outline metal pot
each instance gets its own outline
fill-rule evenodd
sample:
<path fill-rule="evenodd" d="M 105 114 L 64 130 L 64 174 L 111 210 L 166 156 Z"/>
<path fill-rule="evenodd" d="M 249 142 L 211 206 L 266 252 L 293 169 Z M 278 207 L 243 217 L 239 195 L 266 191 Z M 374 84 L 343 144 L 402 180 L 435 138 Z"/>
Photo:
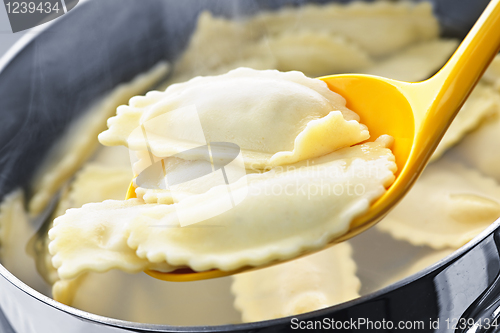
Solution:
<path fill-rule="evenodd" d="M 175 60 L 185 47 L 193 30 L 199 12 L 207 8 L 215 14 L 231 17 L 251 14 L 264 9 L 275 9 L 287 4 L 300 5 L 305 1 L 283 0 L 268 1 L 260 0 L 148 0 L 93 0 L 80 3 L 76 8 L 39 33 L 30 36 L 1 62 L 0 75 L 0 150 L 0 198 L 17 186 L 26 186 L 48 150 L 72 120 L 87 109 L 92 102 L 119 84 L 146 70 L 162 59 Z M 306 327 L 309 321 L 334 321 L 344 323 L 341 328 L 332 323 L 333 327 L 345 331 L 351 330 L 393 332 L 389 326 L 353 326 L 349 323 L 359 323 L 359 317 L 377 324 L 390 319 L 392 323 L 423 323 L 422 332 L 452 332 L 453 325 L 470 318 L 489 318 L 491 323 L 497 317 L 500 304 L 498 277 L 500 270 L 500 219 L 478 237 L 446 259 L 411 277 L 378 291 L 346 303 L 294 317 L 255 323 L 220 326 L 174 327 L 127 322 L 95 315 L 63 305 L 35 291 L 0 265 L 0 332 L 64 332 L 119 332 L 123 331 L 146 332 L 225 332 L 290 331 Z M 478 1 L 434 0 L 434 6 L 445 36 L 463 37 L 486 5 L 487 0 Z M 490 324 L 491 332 L 498 330 Z M 485 325 L 474 332 L 485 330 Z M 50 82 L 63 82 L 56 86 Z"/>

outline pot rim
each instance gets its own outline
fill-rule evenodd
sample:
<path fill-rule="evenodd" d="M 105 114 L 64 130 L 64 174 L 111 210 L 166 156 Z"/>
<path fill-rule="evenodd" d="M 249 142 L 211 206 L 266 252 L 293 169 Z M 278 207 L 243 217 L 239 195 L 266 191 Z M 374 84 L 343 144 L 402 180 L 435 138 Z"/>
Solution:
<path fill-rule="evenodd" d="M 369 301 L 375 298 L 388 293 L 405 286 L 421 278 L 430 274 L 436 270 L 466 253 L 480 243 L 488 236 L 500 227 L 500 219 L 499 219 L 472 240 L 451 254 L 423 270 L 415 274 L 374 292 L 349 301 L 322 309 L 298 315 L 263 321 L 247 323 L 222 325 L 204 326 L 180 326 L 153 324 L 147 324 L 115 319 L 94 314 L 65 305 L 54 300 L 44 295 L 30 287 L 16 277 L 0 264 L 0 275 L 13 285 L 30 296 L 56 309 L 77 317 L 86 320 L 114 327 L 126 329 L 136 329 L 147 330 L 153 332 L 222 332 L 251 330 L 255 329 L 266 328 L 270 326 L 290 323 L 292 318 L 296 318 L 301 321 L 311 319 L 311 317 L 326 316 L 339 310 Z"/>
<path fill-rule="evenodd" d="M 216 332 L 245 331 L 266 328 L 276 325 L 290 323 L 291 319 L 306 320 L 320 316 L 326 316 L 346 308 L 369 301 L 375 298 L 405 286 L 429 274 L 466 253 L 478 244 L 500 226 L 500 218 L 472 240 L 446 257 L 413 275 L 371 293 L 349 301 L 318 310 L 298 315 L 269 320 L 248 323 L 204 326 L 178 326 L 159 324 L 148 324 L 122 320 L 98 315 L 62 304 L 46 296 L 25 284 L 0 264 L 0 275 L 13 285 L 28 295 L 53 308 L 84 320 L 113 327 L 130 330 L 138 330 L 152 332 Z M 33 28 L 12 45 L 0 59 L 0 75 L 8 67 L 12 60 L 43 32 L 59 20 L 55 19 L 38 27 Z M 92 0 L 80 0 L 78 5 L 70 12 L 75 12 L 80 7 Z"/>

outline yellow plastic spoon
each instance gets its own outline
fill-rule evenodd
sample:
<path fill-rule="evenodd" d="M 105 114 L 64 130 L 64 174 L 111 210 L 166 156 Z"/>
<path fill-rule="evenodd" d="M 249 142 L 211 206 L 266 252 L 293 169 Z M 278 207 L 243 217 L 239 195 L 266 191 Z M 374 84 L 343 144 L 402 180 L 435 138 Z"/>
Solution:
<path fill-rule="evenodd" d="M 349 231 L 340 238 L 332 240 L 331 245 L 348 239 L 370 228 L 384 217 L 406 194 L 423 170 L 444 134 L 459 110 L 495 55 L 500 50 L 500 0 L 492 0 L 452 57 L 438 73 L 426 81 L 413 83 L 399 81 L 368 75 L 350 74 L 326 76 L 318 79 L 325 81 L 330 89 L 347 99 L 347 107 L 360 115 L 362 123 L 368 126 L 372 139 L 388 133 L 396 140 L 392 148 L 398 167 L 397 179 L 383 196 L 376 201 L 365 214 L 357 218 L 351 223 Z M 226 276 L 257 268 L 245 267 L 234 271 L 213 270 L 201 272 L 196 272 L 189 269 L 182 269 L 167 273 L 148 271 L 146 273 L 158 279 L 169 281 L 192 281 Z M 135 189 L 132 182 L 127 194 L 127 199 L 135 197 Z"/>

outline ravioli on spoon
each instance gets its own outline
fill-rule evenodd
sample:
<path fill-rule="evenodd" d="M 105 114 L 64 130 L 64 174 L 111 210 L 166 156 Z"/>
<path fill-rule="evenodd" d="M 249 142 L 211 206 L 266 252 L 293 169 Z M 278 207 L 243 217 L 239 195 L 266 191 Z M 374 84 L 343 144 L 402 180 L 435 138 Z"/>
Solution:
<path fill-rule="evenodd" d="M 372 142 L 365 142 L 369 137 L 368 129 L 359 122 L 359 117 L 345 106 L 345 100 L 320 80 L 308 78 L 299 72 L 259 71 L 241 68 L 220 76 L 195 78 L 185 83 L 173 85 L 163 92 L 151 92 L 142 97 L 132 97 L 128 106 L 118 107 L 117 115 L 108 121 L 109 129 L 98 137 L 104 145 L 124 145 L 137 154 L 138 160 L 134 167 L 137 198 L 122 201 L 110 200 L 68 210 L 65 215 L 56 219 L 49 235 L 53 263 L 62 279 L 71 279 L 88 270 L 104 271 L 115 268 L 131 272 L 148 271 L 169 272 L 187 268 L 200 272 L 214 270 L 226 274 L 252 266 L 260 266 L 294 258 L 305 253 L 323 248 L 327 243 L 347 233 L 353 219 L 365 213 L 373 202 L 382 195 L 395 179 L 396 165 L 390 147 L 392 140 L 390 136 L 382 136 Z"/>

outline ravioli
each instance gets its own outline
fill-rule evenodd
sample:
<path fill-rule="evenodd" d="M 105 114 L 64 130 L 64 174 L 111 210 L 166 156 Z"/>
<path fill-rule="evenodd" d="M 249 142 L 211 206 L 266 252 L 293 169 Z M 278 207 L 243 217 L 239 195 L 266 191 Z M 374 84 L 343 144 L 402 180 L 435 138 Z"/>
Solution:
<path fill-rule="evenodd" d="M 352 219 L 366 211 L 371 203 L 385 192 L 385 188 L 393 182 L 396 167 L 391 150 L 385 148 L 386 140 L 373 142 L 343 149 L 313 160 L 296 164 L 293 169 L 284 171 L 274 170 L 261 174 L 252 174 L 244 177 L 231 185 L 231 192 L 247 192 L 247 197 L 239 204 L 222 214 L 207 219 L 189 227 L 180 227 L 178 216 L 179 208 L 201 216 L 218 204 L 221 192 L 226 194 L 226 186 L 216 186 L 206 193 L 192 196 L 172 205 L 144 204 L 138 199 L 123 201 L 108 200 L 102 203 L 84 205 L 81 209 L 69 209 L 64 216 L 57 218 L 49 234 L 51 239 L 50 250 L 54 256 L 53 263 L 62 279 L 70 279 L 89 269 L 103 272 L 116 267 L 131 273 L 150 268 L 167 271 L 175 267 L 187 266 L 199 271 L 211 269 L 232 270 L 248 265 L 262 265 L 274 260 L 284 260 L 292 258 L 305 250 L 319 249 L 331 239 L 346 232 Z M 272 189 L 281 187 L 282 193 L 275 193 Z"/>
<path fill-rule="evenodd" d="M 500 113 L 500 95 L 490 86 L 480 81 L 476 86 L 463 106 L 460 110 L 445 134 L 435 151 L 431 159 L 434 160 L 440 157 L 445 151 L 458 142 L 469 132 L 476 128 L 484 120 L 493 115 Z M 469 158 L 478 154 L 486 155 L 487 151 L 487 147 L 500 141 L 490 138 L 494 141 L 486 141 L 475 147 L 476 153 L 471 154 Z M 491 150 L 493 154 L 491 158 L 496 158 L 493 156 L 498 156 L 495 149 Z"/>
<path fill-rule="evenodd" d="M 357 297 L 361 284 L 356 275 L 356 265 L 351 256 L 352 248 L 348 242 L 343 242 L 320 252 L 296 260 L 271 267 L 245 273 L 241 273 L 233 276 L 234 281 L 232 287 L 232 291 L 235 296 L 235 306 L 242 314 L 243 322 L 253 322 L 291 316 L 320 309 L 350 300 Z"/>
<path fill-rule="evenodd" d="M 122 199 L 129 185 L 131 174 L 130 168 L 122 167 L 113 167 L 107 166 L 95 162 L 87 164 L 81 171 L 77 173 L 68 191 L 64 194 L 57 208 L 54 213 L 55 217 L 63 215 L 67 209 L 80 207 L 84 204 L 92 202 L 100 202 L 107 199 Z M 52 292 L 54 299 L 70 306 L 75 292 L 83 279 L 82 275 L 78 278 L 70 280 L 60 280 L 52 265 L 52 257 L 48 252 L 47 245 L 48 247 L 47 233 L 45 236 L 34 240 L 34 245 L 38 254 L 37 259 L 37 267 L 53 285 Z"/>
<path fill-rule="evenodd" d="M 34 193 L 29 203 L 29 210 L 32 215 L 36 215 L 42 212 L 50 200 L 60 188 L 91 156 L 97 149 L 99 145 L 96 136 L 106 128 L 106 120 L 115 113 L 117 106 L 126 103 L 132 96 L 142 93 L 151 87 L 167 74 L 169 66 L 166 62 L 160 62 L 147 72 L 139 75 L 130 82 L 122 84 L 114 89 L 111 93 L 92 106 L 80 119 L 69 128 L 57 145 L 46 158 L 44 163 L 37 172 L 32 189 Z"/>
<path fill-rule="evenodd" d="M 121 201 L 130 180 L 125 172 L 88 174 L 89 186 L 83 185 L 84 173 L 96 167 L 91 165 L 79 174 L 72 186 L 72 205 L 65 196 L 60 205 L 61 210 L 93 201 L 59 218 L 51 233 L 51 251 L 62 279 L 54 285 L 54 299 L 88 311 L 127 320 L 177 324 L 175 316 L 164 322 L 152 313 L 156 305 L 163 310 L 164 304 L 150 301 L 155 297 L 172 297 L 177 301 L 186 294 L 174 294 L 180 287 L 161 293 L 160 286 L 169 283 L 153 280 L 143 274 L 127 274 L 113 269 L 134 273 L 147 269 L 166 271 L 187 266 L 200 270 L 211 268 L 230 269 L 244 265 L 259 265 L 274 259 L 289 259 L 305 249 L 321 248 L 327 238 L 346 231 L 350 220 L 365 211 L 394 179 L 395 166 L 387 138 L 374 143 L 360 144 L 368 138 L 368 131 L 340 99 L 334 99 L 335 110 L 326 108 L 311 117 L 309 111 L 290 115 L 289 109 L 279 114 L 261 112 L 248 117 L 234 117 L 237 126 L 230 122 L 235 111 L 229 107 L 217 113 L 208 112 L 208 131 L 205 118 L 177 95 L 191 83 L 193 91 L 203 85 L 204 77 L 172 87 L 197 75 L 219 75 L 236 68 L 301 70 L 311 77 L 349 71 L 374 74 L 411 81 L 423 80 L 439 69 L 456 47 L 457 41 L 438 39 L 439 28 L 429 3 L 419 3 L 374 1 L 349 4 L 308 5 L 231 20 L 203 13 L 186 51 L 180 58 L 170 78 L 162 88 L 177 96 L 166 102 L 175 114 L 165 117 L 161 114 L 167 92 L 153 92 L 131 99 L 109 123 L 110 128 L 100 139 L 107 144 L 120 144 L 130 147 L 103 147 L 94 155 L 94 161 L 121 169 L 136 157 L 133 174 L 137 175 L 162 159 L 168 170 L 213 166 L 212 162 L 198 156 L 186 155 L 185 150 L 216 140 L 233 142 L 237 136 L 246 140 L 237 142 L 246 158 L 246 176 L 230 186 L 219 186 L 213 174 L 187 181 L 172 190 L 137 186 L 137 199 Z M 449 253 L 487 226 L 497 213 L 498 200 L 494 183 L 475 172 L 449 162 L 446 157 L 429 167 L 415 187 L 424 189 L 413 197 L 420 202 L 399 207 L 379 226 L 396 238 L 418 245 L 426 244 Z M 348 244 L 340 244 L 326 251 L 274 267 L 235 276 L 236 305 L 242 312 L 245 321 L 266 320 L 313 310 L 358 297 L 359 286 Z M 450 128 L 433 158 L 437 158 L 482 121 L 484 125 L 468 136 L 453 150 L 482 172 L 499 179 L 496 157 L 497 122 L 493 116 L 496 103 L 493 89 L 500 89 L 495 61 Z M 200 223 L 183 227 L 178 215 L 182 207 L 197 214 L 218 204 L 216 195 L 228 189 L 245 193 L 246 198 L 231 210 Z M 367 169 L 379 174 L 369 176 L 367 192 L 359 196 L 320 195 L 328 188 L 335 189 L 338 181 L 346 188 L 365 183 L 368 178 L 355 176 L 356 184 L 345 182 L 355 173 L 363 174 Z M 202 129 L 203 135 L 190 133 L 187 141 L 154 133 L 157 120 L 160 127 L 165 124 L 184 129 Z M 319 173 L 306 172 L 306 177 L 290 170 L 290 166 L 305 169 L 312 160 L 323 168 Z M 325 267 L 319 260 L 304 260 L 320 256 L 329 251 L 336 264 Z M 104 293 L 117 302 L 92 303 L 92 296 Z M 115 304 L 129 300 L 150 306 L 124 307 L 121 313 Z M 306 182 L 319 191 L 310 197 L 300 191 Z M 295 196 L 273 193 L 273 188 L 294 189 Z M 128 299 L 118 292 L 134 280 Z M 434 185 L 445 190 L 427 197 L 428 191 Z M 426 265 L 419 262 L 405 273 L 410 274 Z M 237 87 L 219 86 L 229 96 Z M 178 119 L 194 116 L 180 127 Z M 302 266 L 319 273 L 310 277 Z M 322 284 L 325 278 L 335 279 L 338 283 Z M 325 173 L 336 174 L 326 184 Z M 146 291 L 140 284 L 157 284 Z M 142 128 L 154 136 L 144 139 Z M 302 76 L 292 83 L 306 82 Z M 264 193 L 260 199 L 252 191 Z M 432 223 L 442 218 L 444 224 Z M 339 220 L 330 219 L 338 213 Z"/>
<path fill-rule="evenodd" d="M 413 275 L 421 271 L 447 257 L 453 253 L 455 249 L 446 248 L 438 251 L 434 251 L 427 254 L 417 260 L 408 267 L 394 276 L 392 278 L 387 284 L 391 284 Z"/>
<path fill-rule="evenodd" d="M 376 1 L 371 3 L 360 1 L 355 1 L 347 5 L 333 4 L 324 5 L 306 4 L 299 9 L 293 8 L 288 8 L 275 12 L 266 12 L 256 15 L 250 22 L 255 26 L 263 26 L 268 35 L 280 34 L 284 31 L 299 31 L 303 30 L 318 31 L 324 31 L 343 36 L 358 45 L 372 56 L 381 57 L 397 51 L 413 43 L 437 38 L 439 34 L 438 22 L 432 13 L 432 6 L 426 2 L 415 4 L 408 2 L 393 3 L 385 1 Z"/>
<path fill-rule="evenodd" d="M 158 87 L 158 90 L 163 91 L 167 89 L 171 85 L 177 83 L 181 83 L 189 80 L 196 76 L 200 76 L 219 75 L 224 74 L 232 70 L 242 67 L 258 70 L 276 69 L 277 67 L 275 58 L 269 51 L 268 54 L 253 57 L 234 61 L 226 64 L 222 64 L 215 68 L 201 68 L 196 71 L 196 75 L 190 72 L 182 72 L 182 71 L 175 73 L 165 82 Z"/>
<path fill-rule="evenodd" d="M 219 325 L 223 323 L 235 323 L 241 321 L 239 312 L 233 306 L 233 299 L 230 294 L 230 277 L 199 281 L 178 283 L 154 279 L 144 273 L 130 274 L 116 270 L 103 273 L 89 272 L 76 279 L 75 289 L 70 289 L 72 301 L 70 305 L 75 308 L 102 316 L 141 323 L 185 326 L 208 325 Z M 69 280 L 71 284 L 73 280 Z"/>
<path fill-rule="evenodd" d="M 93 202 L 100 202 L 107 199 L 122 199 L 127 190 L 130 183 L 130 178 L 132 174 L 129 167 L 125 167 L 126 163 L 123 155 L 123 151 L 116 147 L 110 148 L 106 147 L 106 152 L 111 154 L 105 156 L 99 156 L 103 149 L 94 157 L 93 162 L 89 162 L 75 175 L 75 179 L 70 184 L 64 187 L 60 196 L 60 200 L 50 219 L 53 219 L 64 214 L 67 209 L 81 207 L 83 204 Z M 45 280 L 51 284 L 57 283 L 59 279 L 56 271 L 52 265 L 52 257 L 48 250 L 48 244 L 49 242 L 47 232 L 54 224 L 49 222 L 49 225 L 43 226 L 33 238 L 28 246 L 34 249 L 35 253 L 34 257 L 38 272 L 43 276 Z M 53 298 L 63 303 L 69 304 L 71 297 L 67 295 L 61 298 L 55 294 L 56 289 L 60 295 L 60 290 L 76 285 L 79 280 L 71 282 L 66 282 L 53 288 Z M 129 156 L 127 151 L 125 156 Z M 109 166 L 114 164 L 119 166 Z M 113 157 L 118 159 L 112 160 Z"/>
<path fill-rule="evenodd" d="M 264 42 L 270 49 L 273 55 L 276 59 L 276 68 L 281 71 L 299 70 L 309 77 L 315 77 L 327 74 L 332 74 L 359 71 L 372 65 L 373 61 L 365 51 L 355 44 L 341 36 L 321 31 L 297 31 L 288 32 L 286 31 L 277 35 L 269 36 Z"/>
<path fill-rule="evenodd" d="M 71 186 L 71 190 L 68 196 L 68 206 L 77 208 L 87 203 L 96 202 L 101 202 L 107 199 L 122 199 L 127 190 L 130 183 L 131 172 L 130 168 L 124 167 L 114 167 L 104 166 L 95 162 L 87 164 L 77 175 Z"/>
<path fill-rule="evenodd" d="M 184 198 L 197 194 L 201 194 L 206 192 L 215 186 L 222 184 L 224 181 L 219 173 L 213 172 L 200 176 L 200 170 L 212 170 L 212 163 L 205 160 L 185 160 L 175 157 L 163 158 L 163 164 L 168 174 L 168 178 L 172 176 L 179 175 L 185 179 L 190 179 L 181 183 L 164 189 L 152 186 L 148 187 L 145 183 L 139 184 L 136 178 L 134 181 L 136 196 L 148 203 L 170 204 L 180 201 Z M 243 165 L 239 163 L 231 163 L 224 166 L 226 176 L 233 182 L 237 180 L 246 174 L 257 173 L 252 170 L 245 170 Z M 134 167 L 137 175 L 144 169 L 137 164 L 144 162 L 140 160 Z M 153 184 L 159 183 L 153 174 L 149 181 Z M 145 163 L 148 167 L 151 163 L 147 161 Z"/>
<path fill-rule="evenodd" d="M 471 133 L 459 144 L 451 151 L 452 155 L 463 161 L 470 166 L 476 168 L 484 174 L 495 179 L 500 183 L 500 156 L 499 152 L 500 134 L 500 104 L 498 104 L 496 114 L 484 120 L 480 127 L 475 131 Z"/>
<path fill-rule="evenodd" d="M 458 40 L 448 40 L 441 39 L 423 42 L 416 45 L 412 45 L 400 52 L 396 53 L 390 57 L 377 63 L 371 67 L 363 71 L 363 73 L 385 77 L 397 80 L 412 82 L 416 82 L 424 80 L 428 78 L 440 69 L 446 62 L 453 53 L 458 45 Z"/>
<path fill-rule="evenodd" d="M 101 146 L 99 149 L 88 163 L 96 164 L 105 167 L 128 168 L 131 175 L 132 177 L 132 171 L 130 171 L 131 166 L 133 161 L 133 156 L 131 156 L 130 151 L 125 147 L 121 146 L 117 146 L 111 147 Z"/>
<path fill-rule="evenodd" d="M 460 164 L 451 162 L 446 159 L 442 159 L 427 166 L 427 167 L 418 181 L 404 198 L 376 227 L 380 230 L 390 233 L 394 238 L 407 241 L 414 245 L 426 245 L 435 249 L 458 248 L 469 241 L 500 217 L 500 187 L 493 179 L 482 176 L 479 172 L 466 168 Z"/>
<path fill-rule="evenodd" d="M 50 288 L 40 276 L 37 272 L 35 264 L 27 251 L 27 245 L 31 237 L 35 234 L 40 222 L 32 220 L 25 209 L 24 193 L 22 189 L 17 189 L 5 196 L 3 201 L 0 205 L 0 261 L 3 266 L 22 281 L 43 294 L 48 294 Z"/>
<path fill-rule="evenodd" d="M 497 91 L 500 92 L 500 55 L 497 55 L 493 60 L 489 67 L 486 71 L 483 76 L 483 80 L 484 80 L 494 86 Z"/>
<path fill-rule="evenodd" d="M 133 199 L 126 201 L 109 200 L 102 203 L 87 204 L 80 209 L 75 208 L 67 210 L 66 214 L 55 219 L 53 228 L 49 232 L 49 238 L 53 239 L 57 236 L 57 242 L 52 241 L 49 245 L 49 251 L 54 257 L 52 261 L 54 267 L 58 269 L 58 273 L 61 279 L 66 280 L 76 278 L 79 274 L 90 270 L 100 272 L 104 272 L 112 268 L 119 268 L 127 272 L 136 273 L 153 267 L 148 261 L 140 258 L 128 247 L 122 233 L 127 233 L 127 224 L 119 222 L 145 211 L 149 206 L 144 204 L 138 199 Z M 74 218 L 86 208 L 97 206 L 105 209 L 99 210 L 95 209 L 93 213 L 87 213 L 86 218 L 90 219 L 83 224 L 78 219 L 72 223 L 67 222 L 68 218 Z M 115 267 L 107 267 L 110 261 L 117 263 Z M 115 223 L 112 225 L 109 220 L 113 218 Z M 64 262 L 64 267 L 60 268 Z"/>
<path fill-rule="evenodd" d="M 377 1 L 370 3 L 357 1 L 347 5 L 332 4 L 318 5 L 307 4 L 299 8 L 286 8 L 276 12 L 262 12 L 250 17 L 242 17 L 232 20 L 214 16 L 208 12 L 204 12 L 199 16 L 197 26 L 184 53 L 176 65 L 172 77 L 163 88 L 170 84 L 185 81 L 197 75 L 217 75 L 239 67 L 247 67 L 258 69 L 300 70 L 311 76 L 325 75 L 345 71 L 360 71 L 372 62 L 372 58 L 382 58 L 415 43 L 436 39 L 439 33 L 438 21 L 432 14 L 432 6 L 425 2 L 414 4 L 409 2 L 391 3 L 384 1 Z"/>
<path fill-rule="evenodd" d="M 439 39 L 413 45 L 401 52 L 395 53 L 392 57 L 379 62 L 363 71 L 363 73 L 381 76 L 404 81 L 417 82 L 428 78 L 442 67 L 458 46 L 458 41 L 452 40 Z M 431 161 L 439 158 L 451 147 L 457 143 L 469 132 L 476 128 L 487 117 L 498 112 L 500 108 L 500 96 L 491 85 L 495 79 L 495 63 L 492 63 L 485 76 L 476 86 L 448 129 L 432 156 Z M 484 150 L 475 148 L 479 153 Z"/>
<path fill-rule="evenodd" d="M 224 67 L 232 63 L 243 62 L 247 59 L 265 58 L 271 55 L 268 49 L 264 46 L 257 43 L 262 35 L 260 30 L 252 29 L 256 26 L 249 27 L 247 23 L 242 21 L 231 20 L 219 17 L 215 17 L 209 12 L 206 11 L 201 13 L 198 18 L 197 27 L 190 39 L 188 47 L 177 63 L 173 72 L 174 76 L 181 75 L 189 79 L 196 75 L 205 75 L 210 74 L 219 67 Z"/>
<path fill-rule="evenodd" d="M 369 138 L 367 127 L 358 123 L 360 117 L 345 107 L 345 99 L 330 90 L 324 82 L 306 77 L 299 72 L 258 71 L 246 68 L 241 68 L 219 76 L 195 78 L 185 83 L 172 85 L 164 92 L 153 91 L 142 97 L 133 97 L 128 106 L 118 107 L 117 115 L 108 121 L 109 129 L 99 135 L 99 141 L 105 145 L 124 145 L 135 151 L 151 151 L 154 156 L 161 158 L 174 155 L 188 160 L 199 159 L 199 155 L 185 156 L 184 151 L 212 142 L 232 142 L 241 148 L 246 167 L 252 169 L 262 169 L 266 167 L 292 163 L 326 154 L 332 151 L 358 143 Z"/>

